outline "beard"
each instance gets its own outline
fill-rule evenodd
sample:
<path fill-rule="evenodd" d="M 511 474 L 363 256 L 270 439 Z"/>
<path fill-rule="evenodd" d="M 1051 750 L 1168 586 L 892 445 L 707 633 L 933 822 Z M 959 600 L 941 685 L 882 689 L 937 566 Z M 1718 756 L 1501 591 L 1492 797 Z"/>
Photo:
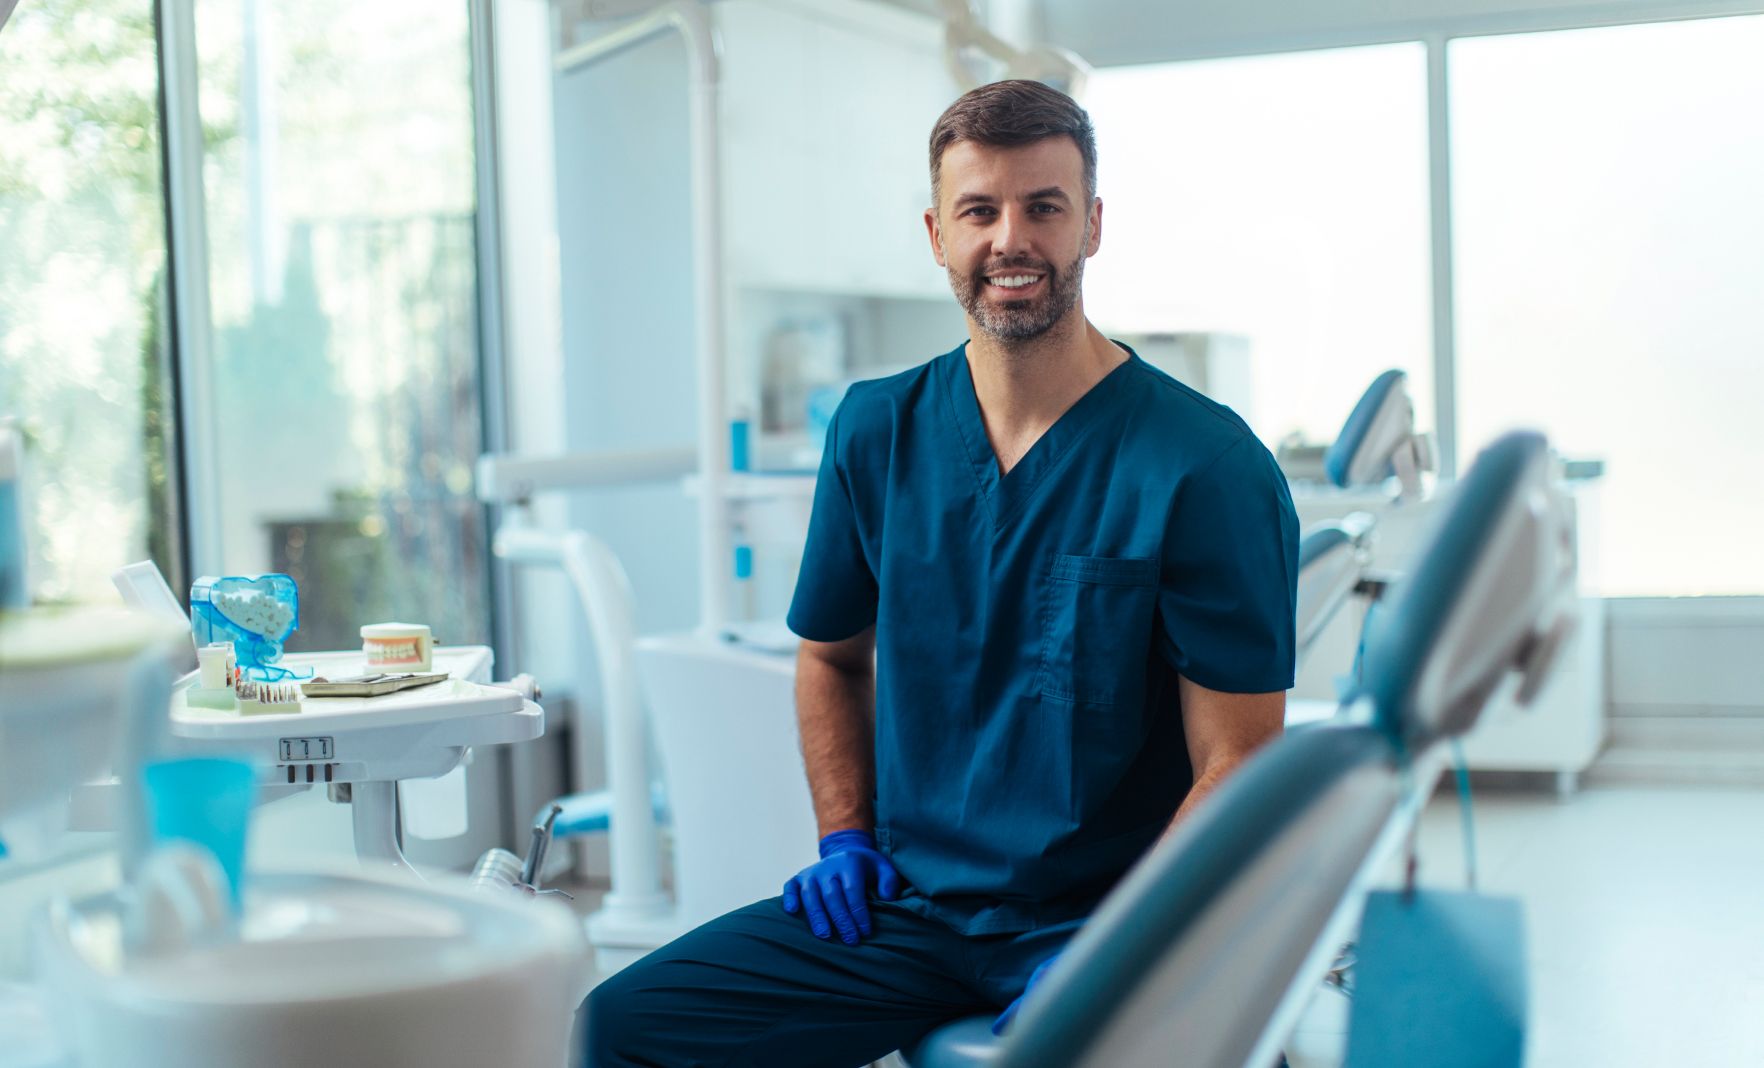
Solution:
<path fill-rule="evenodd" d="M 1000 341 L 1019 342 L 1035 339 L 1046 333 L 1074 307 L 1079 295 L 1085 258 L 1082 251 L 1068 264 L 1056 269 L 1052 264 L 1027 257 L 1019 257 L 990 263 L 971 273 L 961 272 L 952 265 L 947 268 L 953 293 L 962 307 L 981 330 Z M 1019 268 L 1046 275 L 1048 283 L 1041 297 L 1016 300 L 988 300 L 983 296 L 987 286 L 986 275 L 1013 268 Z"/>

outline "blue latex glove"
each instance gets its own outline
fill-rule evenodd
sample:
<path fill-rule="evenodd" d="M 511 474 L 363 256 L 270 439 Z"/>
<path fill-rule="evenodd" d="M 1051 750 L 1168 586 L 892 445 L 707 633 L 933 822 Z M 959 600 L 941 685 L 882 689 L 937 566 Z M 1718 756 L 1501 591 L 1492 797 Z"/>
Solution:
<path fill-rule="evenodd" d="M 818 938 L 829 939 L 836 928 L 843 943 L 852 945 L 873 932 L 867 900 L 872 889 L 879 900 L 894 900 L 904 888 L 904 881 L 889 860 L 878 851 L 871 833 L 859 830 L 842 830 L 823 837 L 819 844 L 820 861 L 806 868 L 784 884 L 782 895 L 783 910 L 793 915 L 805 910 L 812 931 Z"/>
<path fill-rule="evenodd" d="M 1024 990 L 997 1018 L 992 1025 L 991 1030 L 994 1035 L 1002 1035 L 1004 1031 L 1011 1023 L 1029 993 L 1059 957 L 1058 952 L 1036 967 L 1030 976 Z"/>

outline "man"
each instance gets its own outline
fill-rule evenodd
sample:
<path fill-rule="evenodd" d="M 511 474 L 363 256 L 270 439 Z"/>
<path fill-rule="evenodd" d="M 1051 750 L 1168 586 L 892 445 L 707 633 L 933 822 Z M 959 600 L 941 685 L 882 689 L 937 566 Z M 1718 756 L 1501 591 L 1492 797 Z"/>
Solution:
<path fill-rule="evenodd" d="M 1102 205 L 1095 195 L 1095 144 L 1088 116 L 1067 97 L 1031 81 L 989 84 L 962 97 L 939 119 L 930 140 L 934 206 L 924 215 L 933 253 L 967 314 L 970 339 L 954 351 L 899 376 L 853 386 L 830 425 L 790 627 L 802 638 L 796 693 L 803 751 L 821 835 L 821 861 L 788 881 L 782 895 L 713 920 L 609 980 L 587 1002 L 590 1065 L 859 1066 L 913 1041 L 946 1020 L 1012 1005 L 1129 867 L 1256 747 L 1278 734 L 1292 676 L 1297 520 L 1274 460 L 1237 416 L 1146 365 L 1087 322 L 1080 292 L 1084 261 L 1100 247 Z"/>

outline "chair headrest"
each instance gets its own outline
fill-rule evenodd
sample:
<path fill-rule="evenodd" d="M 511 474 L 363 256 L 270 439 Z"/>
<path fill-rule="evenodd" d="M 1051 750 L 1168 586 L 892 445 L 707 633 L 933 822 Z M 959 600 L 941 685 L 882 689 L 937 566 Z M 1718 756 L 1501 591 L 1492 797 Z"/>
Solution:
<path fill-rule="evenodd" d="M 1413 406 L 1406 389 L 1406 372 L 1392 368 L 1375 379 L 1355 405 L 1336 440 L 1324 453 L 1325 473 L 1333 484 L 1342 488 L 1379 483 L 1393 474 L 1392 453 L 1414 434 Z"/>
<path fill-rule="evenodd" d="M 1392 591 L 1387 608 L 1368 622 L 1360 695 L 1371 698 L 1375 720 L 1393 738 L 1412 751 L 1471 728 L 1495 688 L 1511 671 L 1520 674 L 1519 699 L 1527 700 L 1538 691 L 1553 664 L 1555 652 L 1572 628 L 1574 556 L 1572 525 L 1561 490 L 1553 482 L 1547 442 L 1540 434 L 1520 431 L 1499 438 L 1479 455 L 1436 519 L 1416 566 Z"/>

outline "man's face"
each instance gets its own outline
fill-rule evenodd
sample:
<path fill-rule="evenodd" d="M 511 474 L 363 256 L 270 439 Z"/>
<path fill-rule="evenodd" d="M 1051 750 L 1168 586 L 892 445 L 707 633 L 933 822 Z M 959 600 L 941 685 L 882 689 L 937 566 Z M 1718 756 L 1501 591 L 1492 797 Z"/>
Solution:
<path fill-rule="evenodd" d="M 1020 341 L 1043 335 L 1078 304 L 1084 261 L 1099 248 L 1101 204 L 1085 197 L 1082 157 L 1076 145 L 1067 137 L 1057 137 L 1007 149 L 963 141 L 948 147 L 941 160 L 939 204 L 925 216 L 936 261 L 948 271 L 953 292 L 977 327 L 999 340 Z"/>

